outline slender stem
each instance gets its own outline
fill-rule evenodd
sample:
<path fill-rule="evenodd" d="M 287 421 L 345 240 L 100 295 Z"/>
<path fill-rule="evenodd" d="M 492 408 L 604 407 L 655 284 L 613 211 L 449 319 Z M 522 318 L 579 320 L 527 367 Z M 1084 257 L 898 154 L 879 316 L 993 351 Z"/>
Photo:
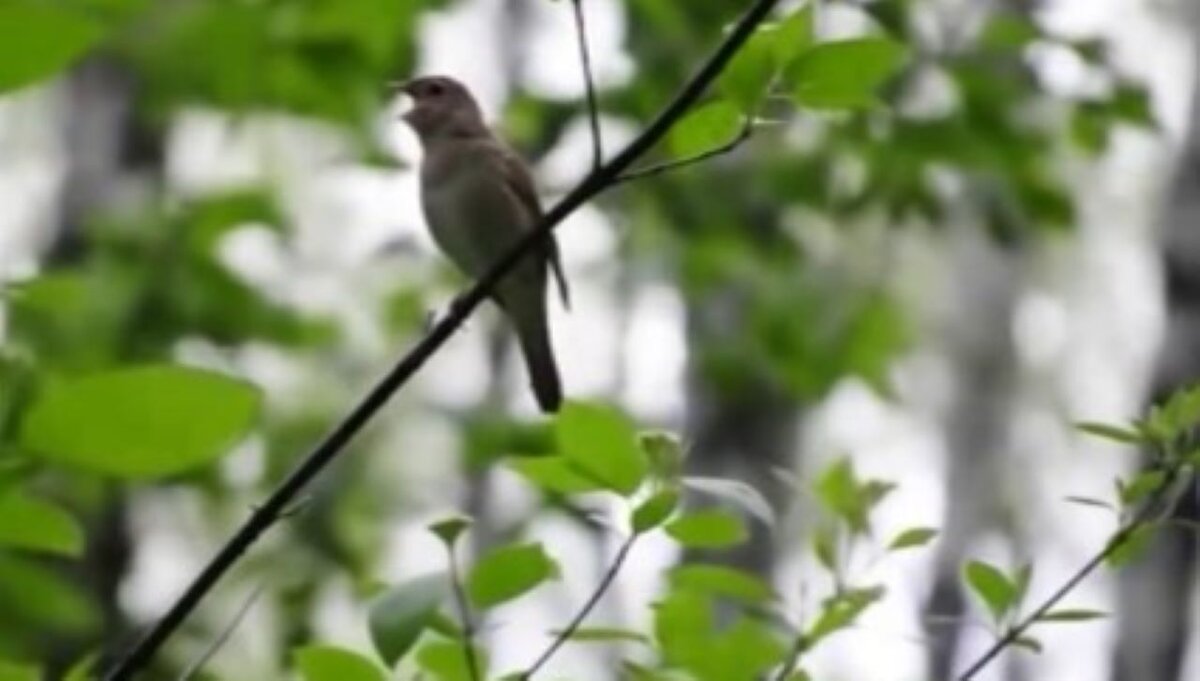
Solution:
<path fill-rule="evenodd" d="M 481 681 L 480 669 L 474 646 L 475 625 L 469 604 L 464 590 L 461 571 L 453 545 L 448 544 L 447 549 L 451 574 L 452 587 L 463 630 L 463 640 L 464 652 L 471 681 Z"/>
<path fill-rule="evenodd" d="M 795 671 L 798 666 L 803 653 L 807 650 L 809 643 L 807 636 L 801 633 L 796 638 L 789 650 L 787 658 L 774 677 L 774 681 L 785 681 Z"/>
<path fill-rule="evenodd" d="M 755 126 L 752 118 L 747 118 L 746 122 L 737 135 L 724 144 L 686 158 L 674 160 L 631 170 L 616 179 L 614 183 L 623 183 L 646 178 L 700 163 L 721 155 L 729 153 L 736 149 L 752 136 Z"/>
<path fill-rule="evenodd" d="M 1170 470 L 1162 484 L 1140 509 L 1136 515 L 1116 532 L 1099 552 L 1090 559 L 1033 611 L 1013 625 L 965 670 L 957 677 L 957 681 L 970 681 L 1003 651 L 1018 640 L 1039 620 L 1067 596 L 1140 530 L 1156 520 L 1156 515 L 1163 513 L 1159 507 L 1167 498 L 1177 479 L 1180 469 L 1177 465 Z M 1170 507 L 1164 513 L 1170 513 Z"/>
<path fill-rule="evenodd" d="M 583 0 L 572 0 L 572 4 L 576 28 L 578 46 L 585 85 L 591 131 L 593 152 L 593 170 L 599 169 L 603 162 L 603 147 L 599 119 L 599 110 L 587 34 L 586 25 L 583 9 Z"/>
<path fill-rule="evenodd" d="M 493 265 L 489 271 L 464 293 L 456 306 L 393 366 L 275 489 L 266 500 L 229 539 L 144 637 L 109 669 L 105 681 L 126 681 L 143 668 L 237 561 L 276 520 L 293 499 L 344 450 L 351 441 L 444 344 L 524 257 L 544 247 L 546 236 L 579 207 L 616 184 L 617 178 L 663 139 L 673 126 L 701 97 L 780 0 L 755 0 L 700 68 L 641 134 L 609 161 L 593 171 L 543 216 L 542 220 Z"/>
<path fill-rule="evenodd" d="M 561 647 L 574 635 L 614 582 L 625 562 L 639 535 L 634 532 L 623 542 L 613 561 L 588 599 L 564 629 L 557 634 L 549 646 L 535 662 L 518 678 L 522 681 L 527 681 L 546 664 Z"/>
<path fill-rule="evenodd" d="M 257 601 L 265 589 L 266 582 L 262 581 L 256 586 L 250 595 L 240 607 L 226 627 L 222 630 L 216 639 L 204 650 L 200 656 L 179 675 L 178 681 L 188 681 L 196 675 L 226 643 Z"/>

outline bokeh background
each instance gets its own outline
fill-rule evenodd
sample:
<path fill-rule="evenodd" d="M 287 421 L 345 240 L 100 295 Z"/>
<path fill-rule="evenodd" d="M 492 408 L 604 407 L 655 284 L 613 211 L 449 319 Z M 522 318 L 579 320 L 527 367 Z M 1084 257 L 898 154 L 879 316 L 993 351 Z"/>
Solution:
<path fill-rule="evenodd" d="M 963 589 L 959 566 L 969 558 L 1035 566 L 1030 596 L 1047 595 L 1096 550 L 1114 528 L 1112 515 L 1064 499 L 1111 496 L 1112 480 L 1139 467 L 1138 452 L 1078 433 L 1074 421 L 1121 422 L 1200 373 L 1200 7 L 1192 0 L 828 0 L 815 15 L 824 38 L 888 31 L 915 55 L 870 109 L 834 114 L 798 108 L 781 82 L 753 137 L 732 153 L 674 173 L 621 186 L 569 217 L 558 233 L 574 295 L 570 312 L 553 302 L 553 334 L 568 395 L 618 403 L 642 425 L 680 434 L 692 473 L 745 480 L 766 495 L 780 519 L 726 558 L 769 579 L 798 614 L 830 588 L 813 554 L 804 485 L 832 458 L 849 455 L 858 471 L 899 485 L 875 518 L 881 538 L 910 525 L 941 528 L 930 546 L 856 568 L 889 588 L 887 599 L 815 652 L 805 667 L 820 680 L 945 679 L 989 642 L 982 609 Z M 0 282 L 8 292 L 0 300 L 0 459 L 11 457 L 22 371 L 64 376 L 164 358 L 232 373 L 262 387 L 267 410 L 256 434 L 211 467 L 135 486 L 54 466 L 22 480 L 82 521 L 87 545 L 80 560 L 34 559 L 0 547 L 0 656 L 45 664 L 52 678 L 87 652 L 117 652 L 154 618 L 289 467 L 445 307 L 463 282 L 431 245 L 417 203 L 418 142 L 399 120 L 385 83 L 415 74 L 450 74 L 469 84 L 496 128 L 530 161 L 548 203 L 587 174 L 591 150 L 570 2 L 543 0 L 82 0 L 73 4 L 111 30 L 61 75 L 0 95 Z M 364 592 L 444 565 L 444 553 L 425 525 L 454 512 L 474 514 L 473 550 L 516 537 L 538 537 L 564 566 L 564 579 L 492 615 L 483 630 L 497 669 L 517 668 L 590 590 L 616 545 L 610 535 L 542 502 L 498 457 L 544 450 L 549 440 L 507 329 L 487 308 L 462 330 L 309 493 L 303 507 L 253 550 L 160 657 L 153 678 L 171 678 L 206 647 L 253 591 L 263 595 L 206 669 L 213 679 L 288 679 L 291 648 L 316 640 L 368 651 Z M 1200 612 L 1194 533 L 1167 530 L 1139 563 L 1089 579 L 1069 601 L 1113 616 L 1041 631 L 1042 654 L 1010 653 L 980 678 L 1070 681 L 1200 678 Z M 671 96 L 747 3 L 742 0 L 585 0 L 606 151 L 613 153 Z M 677 546 L 648 537 L 594 619 L 643 627 Z M 612 679 L 613 649 L 569 646 L 549 667 L 557 678 Z M 651 160 L 672 158 L 673 142 Z"/>

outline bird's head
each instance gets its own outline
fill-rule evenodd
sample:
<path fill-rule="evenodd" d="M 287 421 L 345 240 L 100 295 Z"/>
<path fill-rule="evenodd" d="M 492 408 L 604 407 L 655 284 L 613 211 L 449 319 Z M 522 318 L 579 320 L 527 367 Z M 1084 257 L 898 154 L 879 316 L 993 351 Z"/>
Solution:
<path fill-rule="evenodd" d="M 473 135 L 486 130 L 480 109 L 474 98 L 463 84 L 452 78 L 444 76 L 428 76 L 413 79 L 396 85 L 396 90 L 411 97 L 414 103 L 412 108 L 401 116 L 416 132 L 424 143 L 442 137 L 456 137 Z"/>

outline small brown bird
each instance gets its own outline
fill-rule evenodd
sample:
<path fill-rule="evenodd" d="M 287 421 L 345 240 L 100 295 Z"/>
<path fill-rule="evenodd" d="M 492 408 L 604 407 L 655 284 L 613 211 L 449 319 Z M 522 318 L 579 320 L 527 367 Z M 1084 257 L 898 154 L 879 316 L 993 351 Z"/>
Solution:
<path fill-rule="evenodd" d="M 471 278 L 479 279 L 540 220 L 543 211 L 530 173 L 522 159 L 487 128 L 477 103 L 464 85 L 447 76 L 421 77 L 399 85 L 397 89 L 411 97 L 415 105 L 401 117 L 414 129 L 425 151 L 420 170 L 420 193 L 423 210 L 435 242 L 456 266 Z M 564 304 L 569 304 L 569 295 L 554 236 L 550 234 L 540 252 L 525 257 L 501 282 L 492 297 L 511 320 L 528 367 L 536 400 L 544 412 L 557 412 L 562 400 L 562 390 L 549 332 L 546 298 L 547 270 L 553 270 Z"/>

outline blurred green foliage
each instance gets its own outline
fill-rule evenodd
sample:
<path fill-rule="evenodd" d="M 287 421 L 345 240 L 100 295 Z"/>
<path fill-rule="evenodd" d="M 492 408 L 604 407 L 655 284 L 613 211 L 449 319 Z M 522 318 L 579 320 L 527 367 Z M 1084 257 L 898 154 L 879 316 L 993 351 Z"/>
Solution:
<path fill-rule="evenodd" d="M 866 225 L 937 230 L 976 221 L 1014 248 L 1072 225 L 1075 204 L 1057 167 L 1074 153 L 1103 153 L 1117 125 L 1154 125 L 1146 91 L 1113 71 L 1102 43 L 1061 39 L 1017 14 L 998 9 L 976 30 L 947 35 L 915 29 L 929 4 L 912 0 L 830 3 L 861 14 L 868 28 L 861 37 L 827 40 L 807 3 L 760 28 L 704 103 L 673 128 L 660 160 L 680 159 L 728 143 L 750 124 L 754 134 L 733 153 L 605 197 L 600 206 L 630 228 L 621 243 L 624 268 L 675 285 L 690 306 L 719 320 L 690 350 L 705 380 L 731 396 L 772 385 L 801 406 L 853 375 L 886 392 L 891 362 L 913 339 L 907 310 L 879 265 L 880 242 Z M 194 491 L 214 533 L 222 531 L 322 433 L 338 406 L 315 397 L 302 408 L 261 407 L 255 390 L 223 373 L 177 366 L 179 344 L 199 338 L 224 352 L 263 346 L 323 368 L 344 366 L 347 347 L 338 326 L 280 303 L 234 273 L 219 256 L 224 239 L 249 224 L 291 234 L 276 187 L 251 186 L 185 198 L 169 195 L 156 177 L 153 195 L 129 212 L 87 214 L 80 255 L 2 289 L 7 322 L 0 371 L 0 657 L 37 662 L 31 669 L 0 662 L 3 678 L 32 678 L 38 666 L 62 669 L 64 641 L 70 655 L 126 644 L 127 623 L 97 587 L 95 555 L 107 512 L 155 485 Z M 374 122 L 387 94 L 386 83 L 413 71 L 418 19 L 446 3 L 386 0 L 12 0 L 0 5 L 0 92 L 36 85 L 88 59 L 116 63 L 136 80 L 135 121 L 161 140 L 177 115 L 202 106 L 239 119 L 267 112 L 319 121 L 354 139 L 363 162 L 377 158 Z M 812 492 L 822 509 L 811 552 L 837 586 L 808 621 L 791 622 L 780 598 L 757 575 L 702 562 L 672 570 L 647 632 L 582 628 L 569 633 L 569 643 L 649 645 L 653 654 L 622 661 L 628 678 L 739 681 L 781 669 L 779 678 L 802 679 L 802 654 L 855 620 L 885 595 L 880 585 L 856 582 L 847 553 L 869 542 L 870 516 L 891 489 L 887 482 L 860 479 L 849 461 L 839 460 L 824 470 Z M 322 591 L 334 576 L 347 576 L 371 608 L 369 626 L 383 663 L 418 666 L 432 678 L 459 681 L 473 675 L 451 612 L 448 573 L 375 590 L 383 535 L 403 508 L 404 480 L 382 479 L 354 460 L 332 471 L 276 543 L 248 560 L 247 572 L 272 575 L 282 617 L 275 663 L 310 679 L 384 679 L 383 665 L 356 652 L 313 643 L 312 619 Z M 771 517 L 772 509 L 751 490 L 682 476 L 683 446 L 663 433 L 641 434 L 631 419 L 611 405 L 572 402 L 550 427 L 517 423 L 484 407 L 455 421 L 467 474 L 477 475 L 500 463 L 520 474 L 553 508 L 569 511 L 579 494 L 603 494 L 628 513 L 629 541 L 660 530 L 684 547 L 729 547 L 747 540 L 747 522 Z M 636 122 L 649 120 L 746 3 L 741 0 L 690 2 L 629 0 L 626 46 L 637 67 L 632 79 L 602 92 L 603 115 Z M 558 575 L 555 547 L 508 536 L 462 574 L 471 607 L 483 611 L 527 593 Z M 581 113 L 581 103 L 540 101 L 517 89 L 507 119 L 518 147 L 545 152 Z M 1029 57 L 1032 47 L 1067 48 L 1112 85 L 1103 94 L 1068 98 L 1046 92 Z M 964 577 L 998 620 L 1013 613 L 1027 584 L 985 563 L 971 563 Z M 382 315 L 396 337 L 419 333 L 429 290 L 405 287 Z M 266 463 L 248 491 L 220 475 L 217 463 L 237 445 L 261 446 Z M 914 526 L 885 543 L 882 553 L 918 548 L 936 539 L 935 529 Z M 1105 431 L 1140 443 L 1150 430 L 1196 421 L 1190 414 L 1152 417 L 1136 430 Z M 838 244 L 831 257 L 804 235 L 817 222 L 833 223 Z M 1123 486 L 1120 504 L 1133 505 L 1157 486 L 1150 478 Z M 705 489 L 718 503 L 698 509 L 682 504 L 683 490 Z M 219 626 L 207 621 L 189 632 L 195 641 L 215 638 Z M 178 657 L 155 671 L 171 679 Z M 737 614 L 717 616 L 729 601 Z"/>

